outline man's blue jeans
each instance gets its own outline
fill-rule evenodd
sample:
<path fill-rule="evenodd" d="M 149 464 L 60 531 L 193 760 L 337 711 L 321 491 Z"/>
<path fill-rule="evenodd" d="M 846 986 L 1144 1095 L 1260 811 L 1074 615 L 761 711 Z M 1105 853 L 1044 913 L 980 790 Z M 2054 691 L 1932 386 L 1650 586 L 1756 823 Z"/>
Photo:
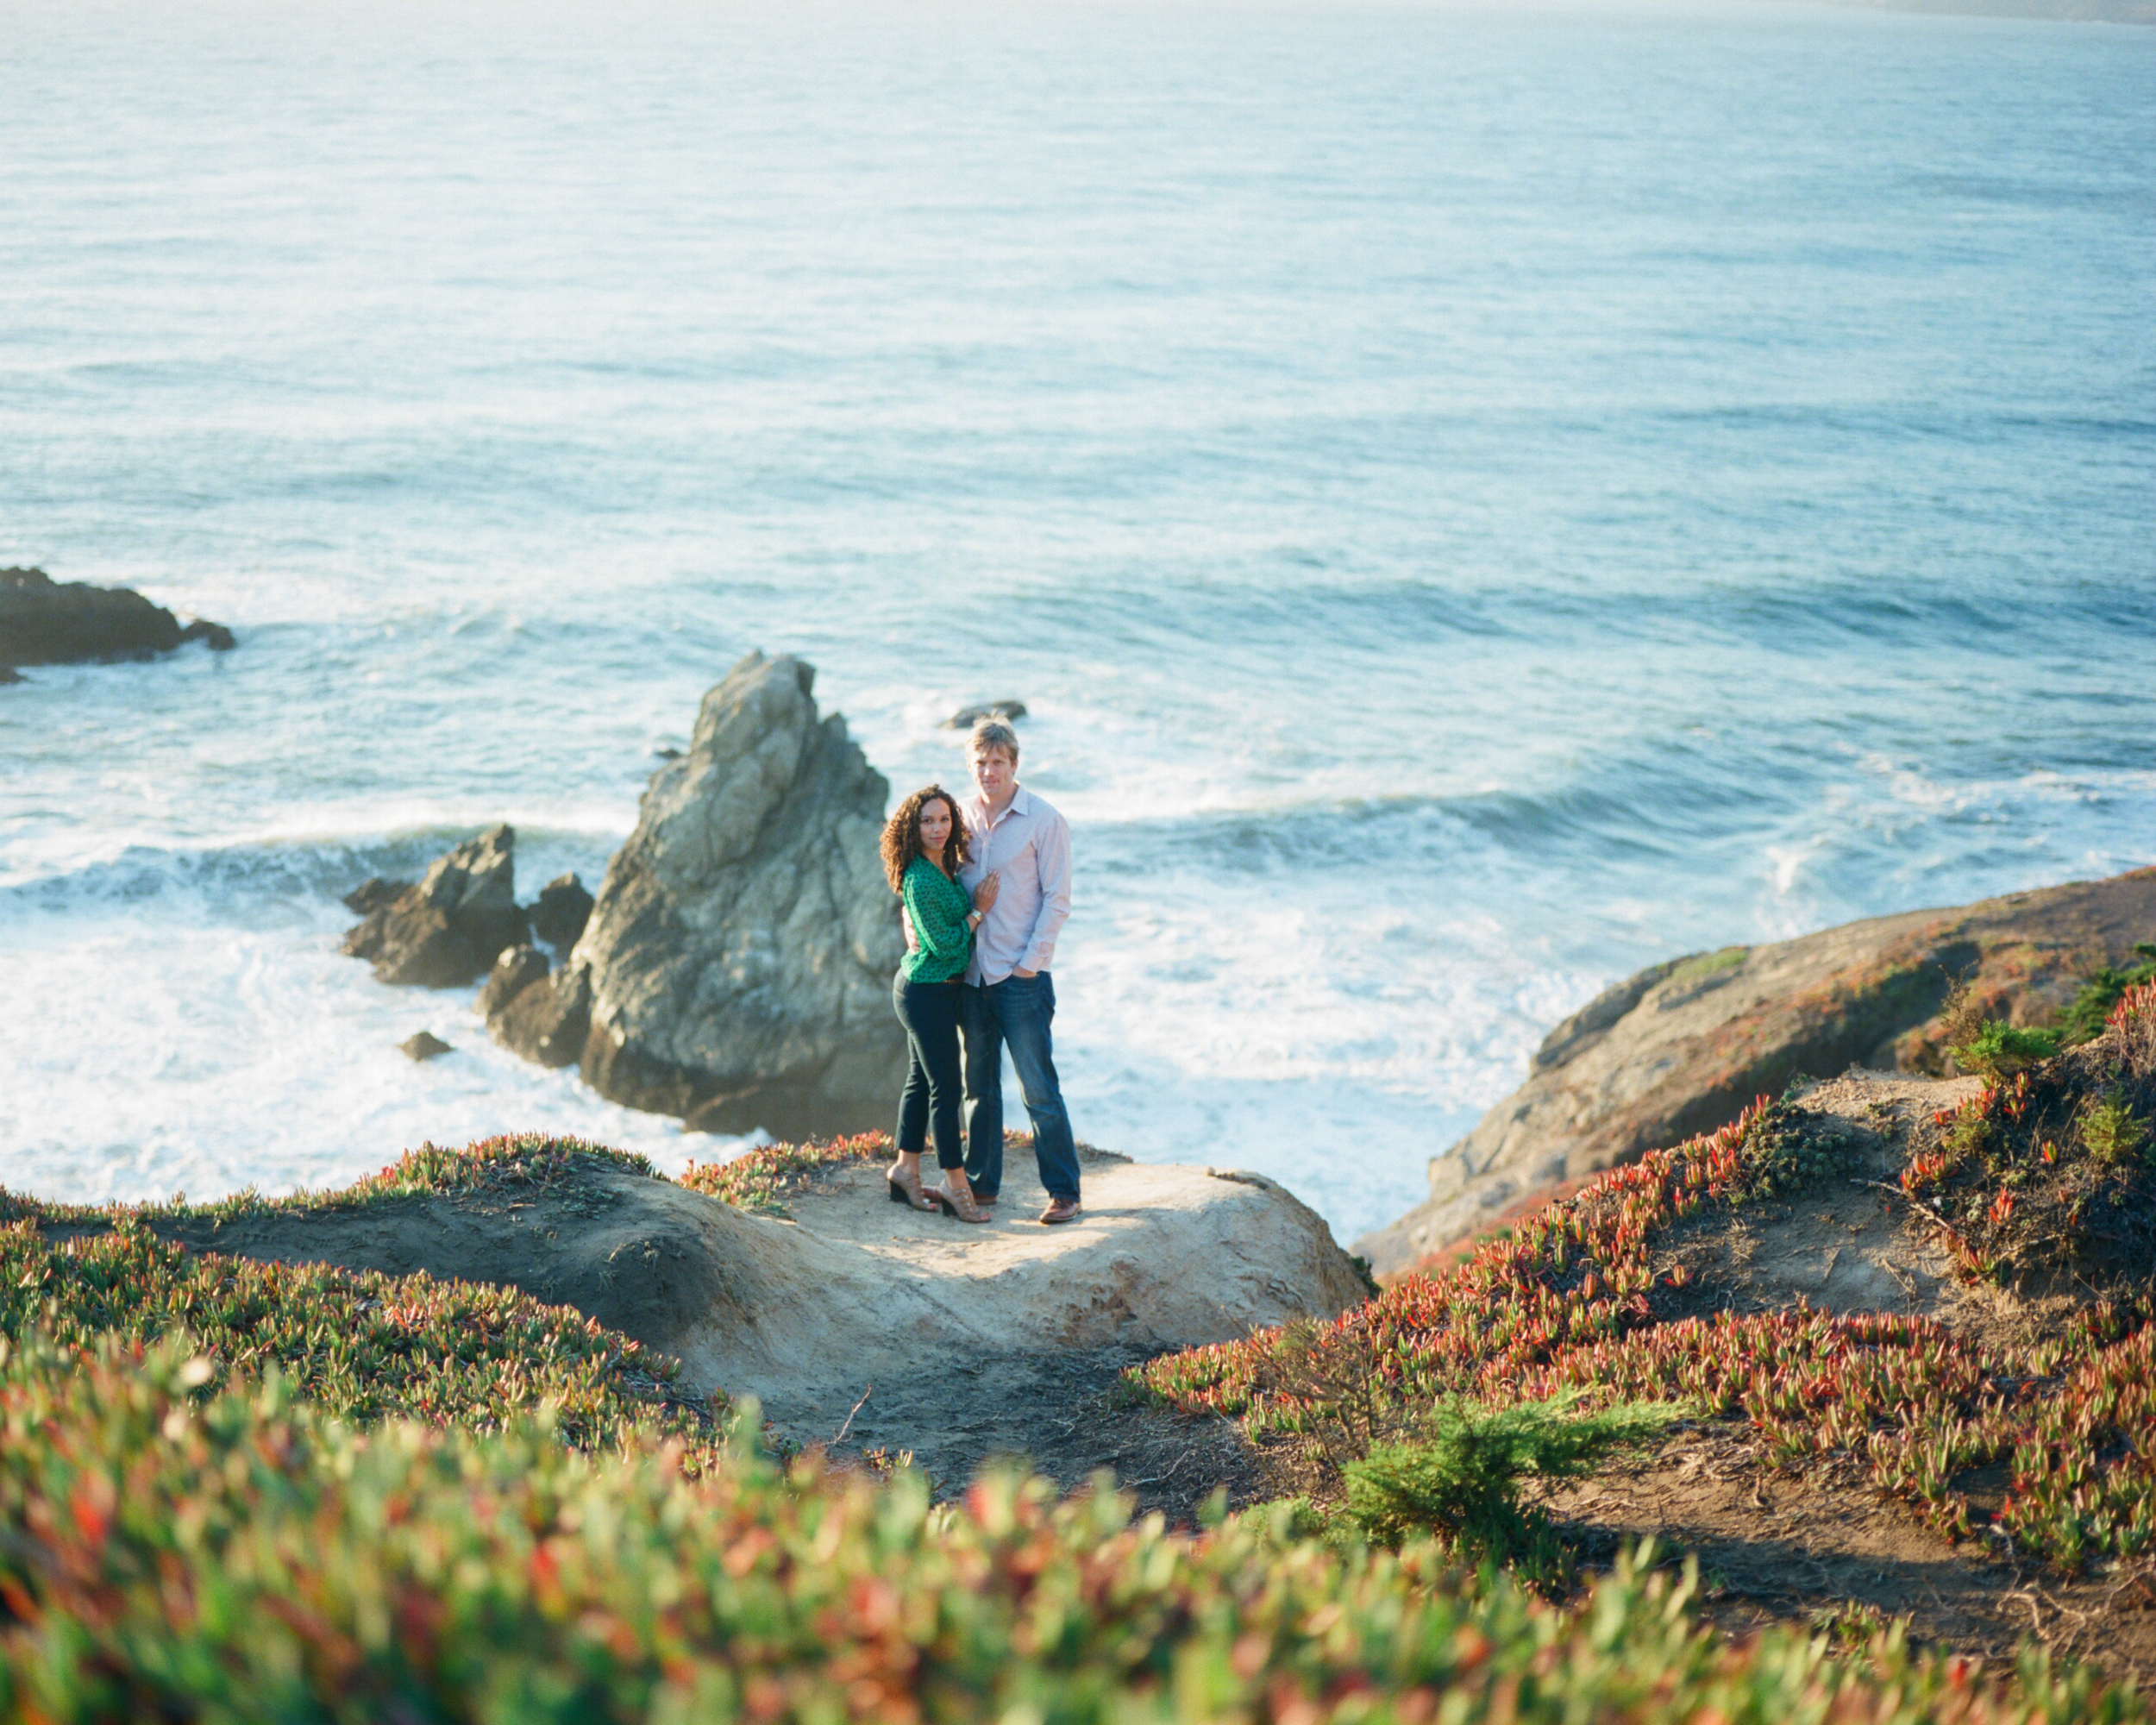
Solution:
<path fill-rule="evenodd" d="M 1003 1170 L 1002 1051 L 1007 1043 L 1019 1080 L 1032 1131 L 1039 1176 L 1050 1198 L 1079 1199 L 1081 1182 L 1075 1147 L 1052 1057 L 1051 1026 L 1055 1001 L 1051 975 L 1044 971 L 1030 978 L 1012 975 L 998 983 L 962 988 L 961 1021 L 964 1034 L 964 1076 L 968 1143 L 966 1169 L 969 1186 L 978 1194 L 993 1195 L 1000 1189 Z"/>

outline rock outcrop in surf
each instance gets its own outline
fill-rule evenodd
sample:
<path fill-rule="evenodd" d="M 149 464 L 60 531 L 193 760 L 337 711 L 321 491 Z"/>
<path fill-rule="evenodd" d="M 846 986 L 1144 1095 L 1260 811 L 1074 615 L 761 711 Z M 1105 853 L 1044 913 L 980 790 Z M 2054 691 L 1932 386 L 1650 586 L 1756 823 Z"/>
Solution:
<path fill-rule="evenodd" d="M 40 568 L 17 567 L 0 569 L 0 668 L 28 665 L 145 661 L 198 639 L 214 651 L 229 650 L 237 643 L 230 630 L 199 618 L 183 624 L 172 612 L 130 589 L 102 587 L 82 582 L 57 583 Z"/>
<path fill-rule="evenodd" d="M 530 926 L 536 938 L 567 953 L 581 937 L 594 905 L 593 896 L 584 886 L 579 875 L 570 872 L 556 878 L 542 888 L 530 908 Z"/>
<path fill-rule="evenodd" d="M 1965 978 L 1982 1013 L 2022 1024 L 2045 1021 L 2100 967 L 2130 963 L 2134 946 L 2156 932 L 2156 868 L 2106 880 L 2007 895 L 1958 909 L 1921 911 L 1853 923 L 1788 941 L 1673 958 L 1616 984 L 1551 1031 L 1532 1061 L 1526 1082 L 1429 1165 L 1429 1197 L 1393 1223 L 1354 1242 L 1380 1273 L 1404 1269 L 1474 1231 L 1529 1194 L 1722 1125 L 1760 1094 L 1778 1094 L 1796 1075 L 1834 1076 L 1851 1065 L 1939 1076 L 1947 1070 L 1938 1016 L 1951 984 Z"/>
<path fill-rule="evenodd" d="M 516 904 L 514 892 L 514 831 L 507 824 L 497 824 L 437 859 L 417 885 L 372 879 L 347 897 L 347 905 L 365 913 L 365 919 L 348 933 L 342 949 L 347 955 L 370 960 L 378 980 L 391 983 L 444 988 L 467 984 L 487 974 L 498 954 L 524 939 L 528 914 Z"/>
<path fill-rule="evenodd" d="M 878 862 L 877 840 L 890 793 L 837 716 L 820 717 L 812 693 L 814 668 L 796 658 L 751 654 L 704 699 L 690 750 L 652 775 L 635 831 L 611 861 L 588 920 L 561 970 L 544 975 L 542 954 L 506 956 L 488 988 L 488 1024 L 504 1045 L 549 1065 L 580 1060 L 584 1078 L 612 1101 L 683 1118 L 694 1129 L 740 1133 L 761 1127 L 785 1138 L 855 1131 L 885 1121 L 904 1076 L 904 1042 L 888 1005 L 889 981 L 903 951 L 896 904 Z"/>

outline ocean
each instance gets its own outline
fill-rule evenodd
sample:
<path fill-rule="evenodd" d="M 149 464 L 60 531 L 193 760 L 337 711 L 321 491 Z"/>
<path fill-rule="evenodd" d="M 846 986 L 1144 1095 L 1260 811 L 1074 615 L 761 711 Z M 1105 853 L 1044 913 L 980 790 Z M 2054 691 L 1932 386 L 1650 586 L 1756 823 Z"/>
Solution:
<path fill-rule="evenodd" d="M 1546 1029 L 1614 978 L 1666 956 L 2149 863 L 2156 842 L 2156 30 L 1784 6 L 1391 8 L 1338 4 L 378 6 L 0 3 L 0 561 L 122 585 L 235 629 L 236 652 L 31 672 L 0 694 L 0 1185 L 71 1201 L 338 1185 L 419 1144 L 542 1128 L 641 1150 L 667 1168 L 730 1151 L 493 1049 L 465 991 L 390 989 L 338 952 L 344 891 L 502 819 L 517 826 L 523 894 L 570 867 L 595 886 L 661 750 L 684 743 L 701 694 L 750 649 L 799 653 L 895 791 L 962 773 L 952 708 L 1022 698 L 1025 778 L 1074 822 L 1077 900 L 1056 963 L 1063 1082 L 1081 1137 L 1140 1158 L 1250 1167 L 1284 1181 L 1350 1239 L 1421 1196 L 1424 1163 L 1513 1087 Z M 395 1045 L 425 1027 L 457 1051 L 422 1067 Z"/>

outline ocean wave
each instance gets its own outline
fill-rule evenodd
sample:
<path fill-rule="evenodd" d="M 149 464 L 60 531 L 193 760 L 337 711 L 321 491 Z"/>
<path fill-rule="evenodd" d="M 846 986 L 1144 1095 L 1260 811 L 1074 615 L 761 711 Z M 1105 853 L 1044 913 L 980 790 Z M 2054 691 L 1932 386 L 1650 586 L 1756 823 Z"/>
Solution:
<path fill-rule="evenodd" d="M 131 913 L 184 902 L 190 913 L 212 921 L 245 925 L 277 906 L 335 907 L 336 915 L 349 918 L 338 902 L 345 893 L 373 875 L 417 880 L 437 856 L 492 823 L 435 823 L 367 837 L 262 839 L 193 847 L 134 843 L 97 860 L 53 866 L 0 885 L 0 916 L 38 914 L 47 918 L 111 912 Z M 550 875 L 574 869 L 596 885 L 620 833 L 533 826 L 517 828 L 518 892 L 531 897 Z"/>

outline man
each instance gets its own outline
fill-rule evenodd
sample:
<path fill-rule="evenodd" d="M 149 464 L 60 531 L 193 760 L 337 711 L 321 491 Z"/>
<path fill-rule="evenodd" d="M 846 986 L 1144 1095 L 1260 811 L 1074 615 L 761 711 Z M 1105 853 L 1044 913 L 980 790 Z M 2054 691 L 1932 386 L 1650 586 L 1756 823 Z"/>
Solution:
<path fill-rule="evenodd" d="M 979 929 L 961 996 L 967 1137 L 966 1175 L 976 1203 L 993 1203 L 1001 1183 L 1003 1156 L 1002 1055 L 1006 1044 L 1019 1079 L 1033 1136 L 1039 1176 L 1050 1200 L 1039 1221 L 1052 1226 L 1076 1220 L 1081 1214 L 1080 1165 L 1053 1059 L 1050 1029 L 1055 1003 L 1050 967 L 1056 938 L 1069 913 L 1070 829 L 1060 812 L 1018 782 L 1018 742 L 1009 724 L 988 718 L 975 726 L 968 741 L 968 758 L 976 793 L 962 807 L 973 858 L 960 877 L 969 893 L 991 872 L 1000 877 L 1000 892 Z"/>

